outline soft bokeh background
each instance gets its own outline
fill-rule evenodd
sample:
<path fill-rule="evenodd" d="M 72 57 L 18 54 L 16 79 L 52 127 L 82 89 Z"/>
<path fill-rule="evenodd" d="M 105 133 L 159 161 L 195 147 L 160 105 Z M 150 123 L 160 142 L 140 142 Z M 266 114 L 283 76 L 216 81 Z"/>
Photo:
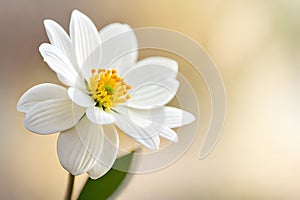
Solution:
<path fill-rule="evenodd" d="M 174 0 L 154 0 L 150 1 L 130 0 L 123 1 L 119 0 L 62 1 L 54 0 L 0 0 L 0 63 L 1 71 L 0 78 L 1 104 L 0 175 L 0 199 L 63 199 L 66 187 L 67 173 L 60 166 L 56 152 L 56 141 L 57 135 L 41 136 L 31 133 L 23 128 L 23 114 L 16 111 L 16 104 L 21 95 L 29 88 L 38 83 L 47 82 L 58 83 L 55 75 L 42 60 L 37 47 L 47 40 L 43 25 L 43 19 L 48 18 L 56 19 L 67 30 L 71 11 L 76 8 L 89 15 L 99 28 L 109 23 L 117 21 L 130 24 L 134 28 L 151 26 L 169 28 L 187 35 L 202 44 L 217 65 L 223 77 L 227 96 L 227 114 L 223 135 L 213 152 L 205 160 L 198 160 L 199 147 L 208 128 L 209 106 L 206 93 L 200 94 L 199 104 L 203 111 L 198 136 L 185 154 L 171 166 L 153 173 L 134 175 L 118 195 L 118 199 L 300 199 L 300 92 L 299 88 L 300 80 L 300 38 L 300 1 L 294 0 L 212 0 L 208 1 L 188 0 L 184 1 Z M 79 190 L 86 177 L 82 175 L 76 183 L 76 190 Z M 190 69 L 180 65 L 181 72 L 188 74 Z M 190 81 L 195 85 L 199 84 L 196 79 Z"/>

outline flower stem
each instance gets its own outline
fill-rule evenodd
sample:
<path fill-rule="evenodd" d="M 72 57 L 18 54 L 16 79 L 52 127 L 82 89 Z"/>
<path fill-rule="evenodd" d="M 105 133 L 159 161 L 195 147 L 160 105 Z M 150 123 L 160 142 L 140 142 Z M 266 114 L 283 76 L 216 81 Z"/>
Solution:
<path fill-rule="evenodd" d="M 74 180 L 75 179 L 74 175 L 73 175 L 69 173 L 68 182 L 67 190 L 65 200 L 71 200 L 72 192 L 73 192 Z"/>

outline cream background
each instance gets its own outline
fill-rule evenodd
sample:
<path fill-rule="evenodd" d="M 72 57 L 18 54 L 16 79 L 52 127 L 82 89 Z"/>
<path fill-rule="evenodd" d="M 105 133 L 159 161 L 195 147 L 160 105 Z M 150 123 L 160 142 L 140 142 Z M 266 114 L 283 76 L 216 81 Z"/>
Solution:
<path fill-rule="evenodd" d="M 86 1 L 70 1 L 0 0 L 0 63 L 1 71 L 0 78 L 1 104 L 0 127 L 1 136 L 0 145 L 0 199 L 63 199 L 66 187 L 67 173 L 60 166 L 56 152 L 56 141 L 57 135 L 41 136 L 28 132 L 23 126 L 24 116 L 15 109 L 19 97 L 29 88 L 36 84 L 44 82 L 58 83 L 54 74 L 43 61 L 38 51 L 38 45 L 47 40 L 42 21 L 46 18 L 51 18 L 57 21 L 67 29 L 72 9 L 77 8 L 90 16 L 98 28 L 112 22 L 118 21 L 129 24 L 134 28 L 153 26 L 173 29 L 193 38 L 203 46 L 216 63 L 223 77 L 227 96 L 227 114 L 223 135 L 213 152 L 205 160 L 198 160 L 199 148 L 208 126 L 209 112 L 209 105 L 204 85 L 200 85 L 198 96 L 202 119 L 198 135 L 188 151 L 174 164 L 158 172 L 131 176 L 130 180 L 118 196 L 118 199 L 299 199 L 300 171 L 300 106 L 299 42 L 300 24 L 299 20 L 300 2 L 291 0 L 253 0 L 204 1 L 188 0 L 140 1 L 136 0 Z M 86 177 L 82 175 L 76 183 L 77 192 Z M 181 66 L 180 71 L 184 74 L 191 74 L 190 69 Z M 193 86 L 199 85 L 198 79 L 191 79 Z"/>

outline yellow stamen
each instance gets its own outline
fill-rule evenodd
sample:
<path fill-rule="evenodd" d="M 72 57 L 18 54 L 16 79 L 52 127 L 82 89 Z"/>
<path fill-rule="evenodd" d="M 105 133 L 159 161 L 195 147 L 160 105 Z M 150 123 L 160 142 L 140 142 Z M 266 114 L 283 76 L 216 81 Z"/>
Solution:
<path fill-rule="evenodd" d="M 130 98 L 130 95 L 127 93 L 130 88 L 131 90 L 131 86 L 126 84 L 127 83 L 123 81 L 125 80 L 117 74 L 117 70 L 115 69 L 110 70 L 110 69 L 106 70 L 106 69 L 99 68 L 98 70 L 94 69 L 91 70 L 92 74 L 92 75 L 89 82 L 88 88 L 89 94 L 95 101 L 97 106 L 101 108 L 106 111 L 108 111 L 113 107 L 120 103 L 123 103 Z"/>

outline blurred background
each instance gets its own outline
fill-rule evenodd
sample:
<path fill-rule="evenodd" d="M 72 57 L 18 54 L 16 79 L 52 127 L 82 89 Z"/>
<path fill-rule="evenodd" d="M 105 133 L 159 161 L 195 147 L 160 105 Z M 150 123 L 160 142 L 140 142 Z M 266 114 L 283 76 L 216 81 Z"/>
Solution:
<path fill-rule="evenodd" d="M 208 1 L 188 0 L 155 0 L 149 1 L 129 0 L 125 1 L 117 0 L 64 1 L 30 0 L 0 0 L 0 90 L 1 94 L 0 103 L 1 108 L 0 125 L 0 199 L 64 199 L 67 181 L 67 172 L 60 166 L 56 152 L 56 144 L 57 134 L 42 136 L 31 133 L 23 127 L 24 115 L 16 111 L 17 101 L 26 90 L 35 85 L 44 82 L 59 83 L 55 75 L 42 60 L 37 47 L 43 42 L 48 42 L 43 25 L 43 19 L 50 18 L 58 22 L 68 31 L 71 11 L 76 8 L 88 15 L 99 29 L 105 25 L 114 22 L 128 23 L 131 27 L 136 28 L 153 26 L 167 28 L 181 32 L 201 44 L 215 62 L 223 78 L 227 97 L 227 113 L 222 136 L 212 153 L 202 161 L 198 159 L 199 148 L 208 128 L 210 113 L 209 97 L 204 84 L 200 84 L 198 97 L 201 113 L 201 120 L 197 136 L 183 156 L 170 166 L 152 173 L 133 175 L 117 196 L 118 199 L 300 199 L 300 66 L 300 20 L 300 0 L 212 0 Z M 75 189 L 78 193 L 86 178 L 86 174 L 77 178 Z M 191 67 L 180 65 L 180 72 L 188 76 Z M 201 79 L 189 80 L 192 85 L 199 85 Z M 142 52 L 141 57 L 147 55 Z"/>

